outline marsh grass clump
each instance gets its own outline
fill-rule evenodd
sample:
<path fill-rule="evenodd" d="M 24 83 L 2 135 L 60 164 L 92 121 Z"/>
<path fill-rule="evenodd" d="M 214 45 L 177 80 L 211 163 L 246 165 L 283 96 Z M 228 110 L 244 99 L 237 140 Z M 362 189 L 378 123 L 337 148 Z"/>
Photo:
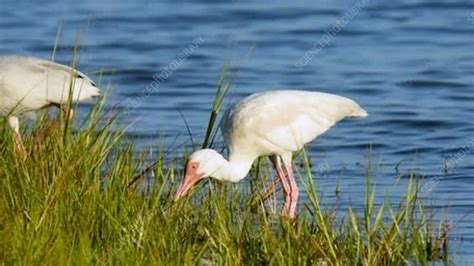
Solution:
<path fill-rule="evenodd" d="M 27 156 L 23 156 L 16 150 L 11 131 L 5 123 L 0 123 L 0 261 L 4 264 L 48 264 L 53 265 L 76 264 L 171 265 L 220 264 L 238 265 L 249 264 L 298 265 L 302 264 L 321 265 L 393 265 L 414 263 L 426 265 L 430 261 L 447 258 L 447 232 L 433 228 L 418 197 L 418 184 L 412 180 L 407 187 L 405 199 L 394 205 L 388 198 L 381 206 L 375 207 L 371 168 L 367 166 L 365 205 L 362 214 L 349 207 L 342 220 L 337 218 L 331 206 L 321 206 L 310 167 L 310 162 L 305 153 L 301 153 L 305 166 L 299 170 L 300 179 L 306 186 L 307 202 L 301 209 L 297 220 L 289 220 L 272 213 L 259 195 L 271 173 L 261 160 L 256 162 L 247 184 L 238 185 L 209 181 L 198 187 L 193 196 L 174 202 L 172 196 L 180 177 L 179 172 L 184 162 L 166 164 L 163 152 L 159 150 L 153 182 L 133 178 L 141 171 L 144 161 L 136 158 L 132 140 L 127 139 L 124 129 L 119 131 L 114 116 L 104 112 L 104 101 L 98 101 L 85 118 L 52 130 L 40 148 L 34 148 L 34 137 L 50 123 L 47 116 L 43 116 L 23 133 Z M 211 128 L 207 136 L 214 136 L 216 118 L 224 99 L 216 97 L 221 102 L 212 109 L 217 111 L 209 116 Z M 209 137 L 206 146 L 213 141 Z M 132 180 L 137 181 L 129 187 Z"/>

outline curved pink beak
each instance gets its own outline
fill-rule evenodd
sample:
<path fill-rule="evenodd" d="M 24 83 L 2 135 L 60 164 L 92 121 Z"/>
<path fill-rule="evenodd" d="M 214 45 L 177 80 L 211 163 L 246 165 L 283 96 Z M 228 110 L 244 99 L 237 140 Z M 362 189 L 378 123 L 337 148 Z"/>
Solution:
<path fill-rule="evenodd" d="M 182 182 L 178 188 L 178 189 L 175 196 L 175 201 L 182 197 L 183 196 L 196 184 L 203 178 L 203 174 L 199 174 L 193 169 L 187 169 L 184 180 Z"/>

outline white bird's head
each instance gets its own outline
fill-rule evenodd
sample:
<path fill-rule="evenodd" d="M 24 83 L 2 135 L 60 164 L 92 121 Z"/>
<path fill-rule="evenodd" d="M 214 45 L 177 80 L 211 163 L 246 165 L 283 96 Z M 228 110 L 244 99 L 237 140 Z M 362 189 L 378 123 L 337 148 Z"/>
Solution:
<path fill-rule="evenodd" d="M 210 177 L 217 177 L 212 175 L 220 168 L 222 164 L 226 161 L 223 156 L 216 151 L 211 149 L 203 149 L 195 152 L 191 155 L 189 160 L 186 166 L 185 172 L 185 176 L 176 193 L 175 200 L 176 200 L 185 195 L 192 187 L 205 178 Z"/>

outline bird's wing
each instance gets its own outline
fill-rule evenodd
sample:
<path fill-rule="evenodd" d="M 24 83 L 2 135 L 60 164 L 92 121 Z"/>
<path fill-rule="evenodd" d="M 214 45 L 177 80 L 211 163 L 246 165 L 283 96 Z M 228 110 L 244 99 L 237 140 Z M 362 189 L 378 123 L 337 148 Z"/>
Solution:
<path fill-rule="evenodd" d="M 68 100 L 69 92 L 72 91 L 72 101 L 78 101 L 99 95 L 99 90 L 89 77 L 82 73 L 70 67 L 45 60 L 31 57 L 12 56 L 0 57 L 0 80 L 3 91 L 9 91 L 9 96 L 15 96 L 15 101 L 21 101 L 23 106 L 31 106 L 33 109 L 53 103 L 62 104 Z"/>
<path fill-rule="evenodd" d="M 248 146 L 251 150 L 262 144 L 261 150 L 271 150 L 275 152 L 293 151 L 299 149 L 305 144 L 326 131 L 337 122 L 346 117 L 355 116 L 365 116 L 366 112 L 355 102 L 347 98 L 331 94 L 302 91 L 271 91 L 250 96 L 230 108 L 224 117 L 222 130 L 225 138 L 231 147 L 237 147 Z"/>
<path fill-rule="evenodd" d="M 40 59 L 36 59 L 38 65 L 44 67 L 45 69 L 52 70 L 69 74 L 69 75 L 73 75 L 76 79 L 83 79 L 89 82 L 92 86 L 97 87 L 97 85 L 87 76 L 83 73 L 75 69 L 65 65 L 60 64 L 50 61 Z"/>

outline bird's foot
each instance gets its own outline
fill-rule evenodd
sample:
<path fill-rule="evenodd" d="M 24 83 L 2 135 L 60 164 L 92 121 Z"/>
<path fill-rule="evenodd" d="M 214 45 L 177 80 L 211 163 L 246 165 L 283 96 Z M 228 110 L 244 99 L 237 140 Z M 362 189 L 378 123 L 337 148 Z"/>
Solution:
<path fill-rule="evenodd" d="M 296 220 L 296 214 L 294 213 L 284 212 L 286 213 L 282 212 L 281 216 L 284 218 L 291 220 Z"/>
<path fill-rule="evenodd" d="M 282 210 L 281 215 L 281 216 L 292 220 L 296 218 L 296 212 L 295 210 L 291 210 L 290 206 L 285 204 L 285 205 Z"/>

